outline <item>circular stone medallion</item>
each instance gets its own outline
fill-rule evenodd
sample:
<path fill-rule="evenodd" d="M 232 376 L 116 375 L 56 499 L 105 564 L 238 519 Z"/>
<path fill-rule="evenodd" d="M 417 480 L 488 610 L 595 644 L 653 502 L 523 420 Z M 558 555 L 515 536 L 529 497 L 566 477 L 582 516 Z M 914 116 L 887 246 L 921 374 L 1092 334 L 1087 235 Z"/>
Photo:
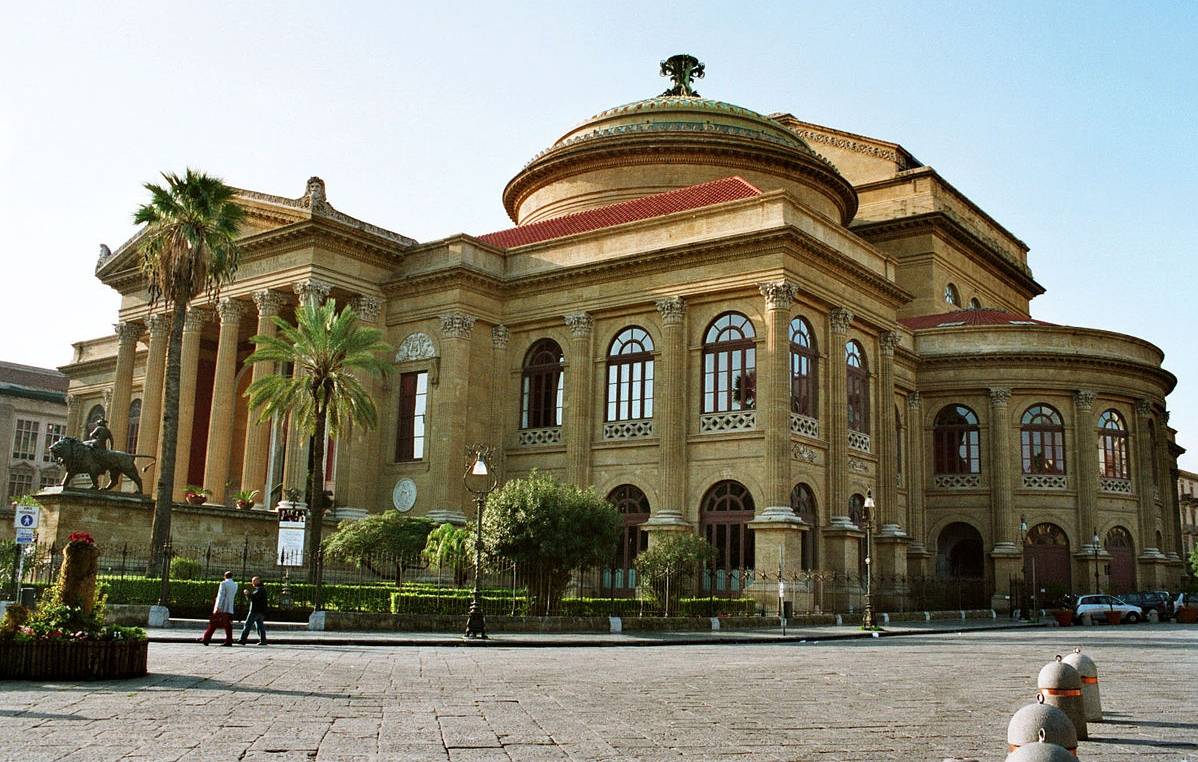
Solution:
<path fill-rule="evenodd" d="M 408 512 L 414 505 L 417 494 L 417 489 L 415 483 L 409 478 L 405 478 L 397 481 L 393 489 L 392 497 L 394 507 L 401 512 Z"/>

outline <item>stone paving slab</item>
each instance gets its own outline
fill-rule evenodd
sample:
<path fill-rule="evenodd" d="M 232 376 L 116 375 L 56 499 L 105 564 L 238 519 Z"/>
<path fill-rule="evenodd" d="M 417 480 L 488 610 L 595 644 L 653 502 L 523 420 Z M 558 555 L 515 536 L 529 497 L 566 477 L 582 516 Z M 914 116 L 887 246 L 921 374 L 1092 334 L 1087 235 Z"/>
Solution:
<path fill-rule="evenodd" d="M 1034 696 L 1036 674 L 1046 661 L 1080 643 L 1098 663 L 1108 723 L 1094 724 L 1079 753 L 1082 760 L 1198 760 L 1198 628 L 1185 625 L 985 631 L 828 641 L 761 642 L 754 645 L 702 644 L 672 648 L 615 647 L 463 648 L 432 645 L 408 648 L 279 645 L 271 648 L 216 649 L 187 644 L 152 644 L 149 677 L 132 680 L 83 684 L 0 682 L 0 760 L 524 760 L 872 760 L 939 760 L 960 755 L 990 762 L 1004 759 L 1007 719 Z"/>

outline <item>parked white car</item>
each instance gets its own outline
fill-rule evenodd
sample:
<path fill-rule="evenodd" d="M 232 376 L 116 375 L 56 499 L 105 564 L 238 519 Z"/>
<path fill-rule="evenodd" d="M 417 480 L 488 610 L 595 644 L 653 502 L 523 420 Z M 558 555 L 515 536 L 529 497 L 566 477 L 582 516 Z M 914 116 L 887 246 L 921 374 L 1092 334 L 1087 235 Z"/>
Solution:
<path fill-rule="evenodd" d="M 1107 612 L 1111 610 L 1122 613 L 1121 622 L 1137 623 L 1145 617 L 1140 607 L 1126 603 L 1114 596 L 1102 594 L 1096 595 L 1086 595 L 1079 597 L 1075 610 L 1075 620 L 1079 620 L 1085 614 L 1089 614 L 1097 621 L 1103 621 Z"/>

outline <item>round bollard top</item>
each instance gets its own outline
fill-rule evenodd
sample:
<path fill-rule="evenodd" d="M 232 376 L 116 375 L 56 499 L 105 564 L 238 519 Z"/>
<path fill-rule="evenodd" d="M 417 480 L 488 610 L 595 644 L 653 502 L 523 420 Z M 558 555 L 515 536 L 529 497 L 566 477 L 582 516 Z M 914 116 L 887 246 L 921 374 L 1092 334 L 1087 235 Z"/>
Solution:
<path fill-rule="evenodd" d="M 1080 691 L 1082 684 L 1081 676 L 1075 668 L 1063 662 L 1062 658 L 1059 654 L 1054 660 L 1043 667 L 1039 673 L 1037 688 L 1042 689 L 1065 690 L 1076 690 Z"/>
<path fill-rule="evenodd" d="M 1056 707 L 1045 704 L 1043 694 L 1036 694 L 1037 702 L 1023 707 L 1012 716 L 1008 726 L 1007 740 L 1009 747 L 1020 747 L 1043 740 L 1071 751 L 1076 749 L 1078 745 L 1077 734 L 1073 723 L 1065 713 Z"/>
<path fill-rule="evenodd" d="M 1077 757 L 1062 747 L 1055 744 L 1038 742 L 1025 745 L 1006 756 L 1006 762 L 1077 762 Z"/>
<path fill-rule="evenodd" d="M 1075 668 L 1083 678 L 1098 678 L 1097 668 L 1095 662 L 1087 656 L 1082 654 L 1080 646 L 1071 653 L 1064 657 L 1063 662 Z"/>

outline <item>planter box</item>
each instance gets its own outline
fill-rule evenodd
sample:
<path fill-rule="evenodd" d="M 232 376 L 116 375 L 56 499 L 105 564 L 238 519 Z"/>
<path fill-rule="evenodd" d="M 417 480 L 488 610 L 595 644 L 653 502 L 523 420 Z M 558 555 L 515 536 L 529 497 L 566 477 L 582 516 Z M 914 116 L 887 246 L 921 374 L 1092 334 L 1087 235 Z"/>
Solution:
<path fill-rule="evenodd" d="M 1116 625 L 1121 623 L 1123 615 L 1122 612 L 1114 611 L 1106 611 L 1105 614 L 1106 620 L 1108 624 Z"/>
<path fill-rule="evenodd" d="M 40 641 L 18 642 L 11 641 L 0 643 L 0 679 L 19 679 L 102 680 L 138 677 L 147 674 L 148 641 Z"/>
<path fill-rule="evenodd" d="M 1053 612 L 1053 615 L 1056 619 L 1059 625 L 1063 627 L 1070 626 L 1073 624 L 1073 612 L 1070 610 L 1058 610 Z"/>
<path fill-rule="evenodd" d="M 1198 608 L 1184 607 L 1177 611 L 1176 616 L 1176 621 L 1179 623 L 1198 623 Z"/>

